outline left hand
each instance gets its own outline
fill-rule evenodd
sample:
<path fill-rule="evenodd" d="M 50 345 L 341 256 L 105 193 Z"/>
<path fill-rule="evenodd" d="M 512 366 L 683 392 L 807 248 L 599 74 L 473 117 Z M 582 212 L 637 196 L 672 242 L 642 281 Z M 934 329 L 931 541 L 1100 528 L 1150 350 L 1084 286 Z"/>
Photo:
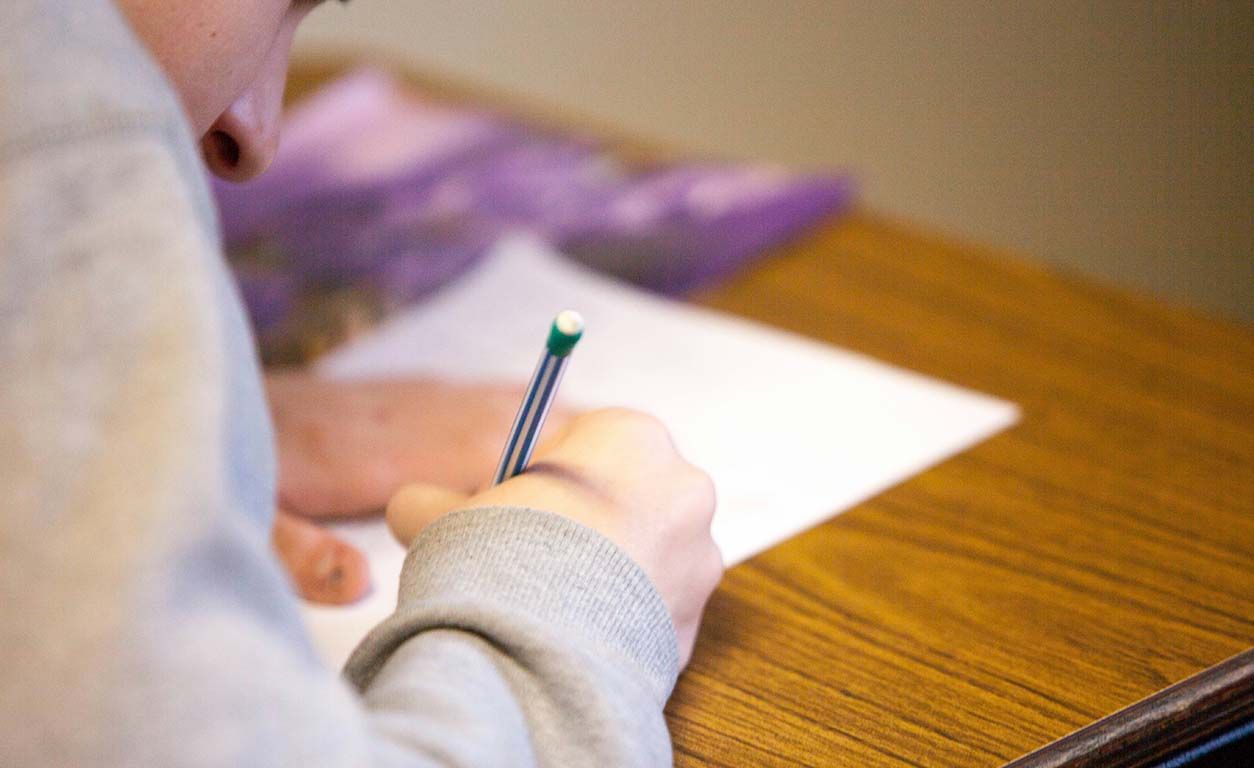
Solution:
<path fill-rule="evenodd" d="M 468 494 L 487 486 L 522 396 L 521 386 L 455 384 L 432 379 L 331 380 L 300 372 L 267 375 L 266 386 L 276 431 L 278 452 L 278 506 L 273 536 L 274 546 L 302 597 L 315 603 L 346 604 L 361 598 L 369 588 L 369 569 L 363 554 L 314 522 L 320 519 L 356 517 L 380 513 L 394 492 L 407 483 L 421 482 Z M 544 432 L 554 435 L 571 418 L 567 412 L 554 408 Z"/>

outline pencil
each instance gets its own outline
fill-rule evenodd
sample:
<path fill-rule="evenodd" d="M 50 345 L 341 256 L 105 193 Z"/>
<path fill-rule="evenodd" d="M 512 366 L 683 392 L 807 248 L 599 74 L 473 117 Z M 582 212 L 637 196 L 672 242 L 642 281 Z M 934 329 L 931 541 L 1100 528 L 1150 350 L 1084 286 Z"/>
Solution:
<path fill-rule="evenodd" d="M 559 384 L 573 349 L 583 333 L 584 322 L 579 313 L 572 310 L 564 310 L 557 315 L 551 326 L 545 348 L 527 389 L 505 445 L 492 485 L 496 485 L 524 471 L 528 465 L 548 413 L 556 396 Z"/>

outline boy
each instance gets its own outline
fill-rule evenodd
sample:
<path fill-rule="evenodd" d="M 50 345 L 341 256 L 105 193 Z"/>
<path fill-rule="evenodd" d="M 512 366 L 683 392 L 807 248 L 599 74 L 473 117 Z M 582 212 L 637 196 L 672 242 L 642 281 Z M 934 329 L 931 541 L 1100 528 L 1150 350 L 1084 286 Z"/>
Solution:
<path fill-rule="evenodd" d="M 262 172 L 272 154 L 289 42 L 313 2 L 285 0 L 5 0 L 0 6 L 0 502 L 0 748 L 4 765 L 658 765 L 671 760 L 662 707 L 691 648 L 705 601 L 722 573 L 708 528 L 715 504 L 709 479 L 678 456 L 664 429 L 641 414 L 610 410 L 575 417 L 528 473 L 469 499 L 415 485 L 396 494 L 387 511 L 394 532 L 410 545 L 396 613 L 361 643 L 341 677 L 320 664 L 305 636 L 294 597 L 267 546 L 276 498 L 273 440 L 252 340 L 223 260 L 196 145 L 212 172 L 240 180 Z"/>

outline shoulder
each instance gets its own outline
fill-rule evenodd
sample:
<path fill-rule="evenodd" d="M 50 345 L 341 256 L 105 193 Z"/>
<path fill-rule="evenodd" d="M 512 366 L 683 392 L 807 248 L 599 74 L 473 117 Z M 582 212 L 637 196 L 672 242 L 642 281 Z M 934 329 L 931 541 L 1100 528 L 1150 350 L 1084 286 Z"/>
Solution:
<path fill-rule="evenodd" d="M 5 0 L 0 5 L 0 161 L 15 154 L 27 154 L 47 147 L 104 137 L 115 139 L 128 134 L 159 136 L 162 141 L 178 140 L 179 131 L 187 132 L 178 101 L 155 62 L 134 35 L 111 0 Z"/>

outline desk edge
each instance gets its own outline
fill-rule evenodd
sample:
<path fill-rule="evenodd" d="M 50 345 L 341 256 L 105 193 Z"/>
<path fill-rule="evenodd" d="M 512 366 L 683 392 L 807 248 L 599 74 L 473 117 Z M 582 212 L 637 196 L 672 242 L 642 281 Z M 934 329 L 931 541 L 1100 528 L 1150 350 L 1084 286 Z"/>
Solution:
<path fill-rule="evenodd" d="M 1254 648 L 1251 648 L 1009 763 L 1003 768 L 1088 768 L 1093 765 L 1112 768 L 1140 768 L 1157 764 L 1182 750 L 1210 739 L 1254 716 Z"/>

